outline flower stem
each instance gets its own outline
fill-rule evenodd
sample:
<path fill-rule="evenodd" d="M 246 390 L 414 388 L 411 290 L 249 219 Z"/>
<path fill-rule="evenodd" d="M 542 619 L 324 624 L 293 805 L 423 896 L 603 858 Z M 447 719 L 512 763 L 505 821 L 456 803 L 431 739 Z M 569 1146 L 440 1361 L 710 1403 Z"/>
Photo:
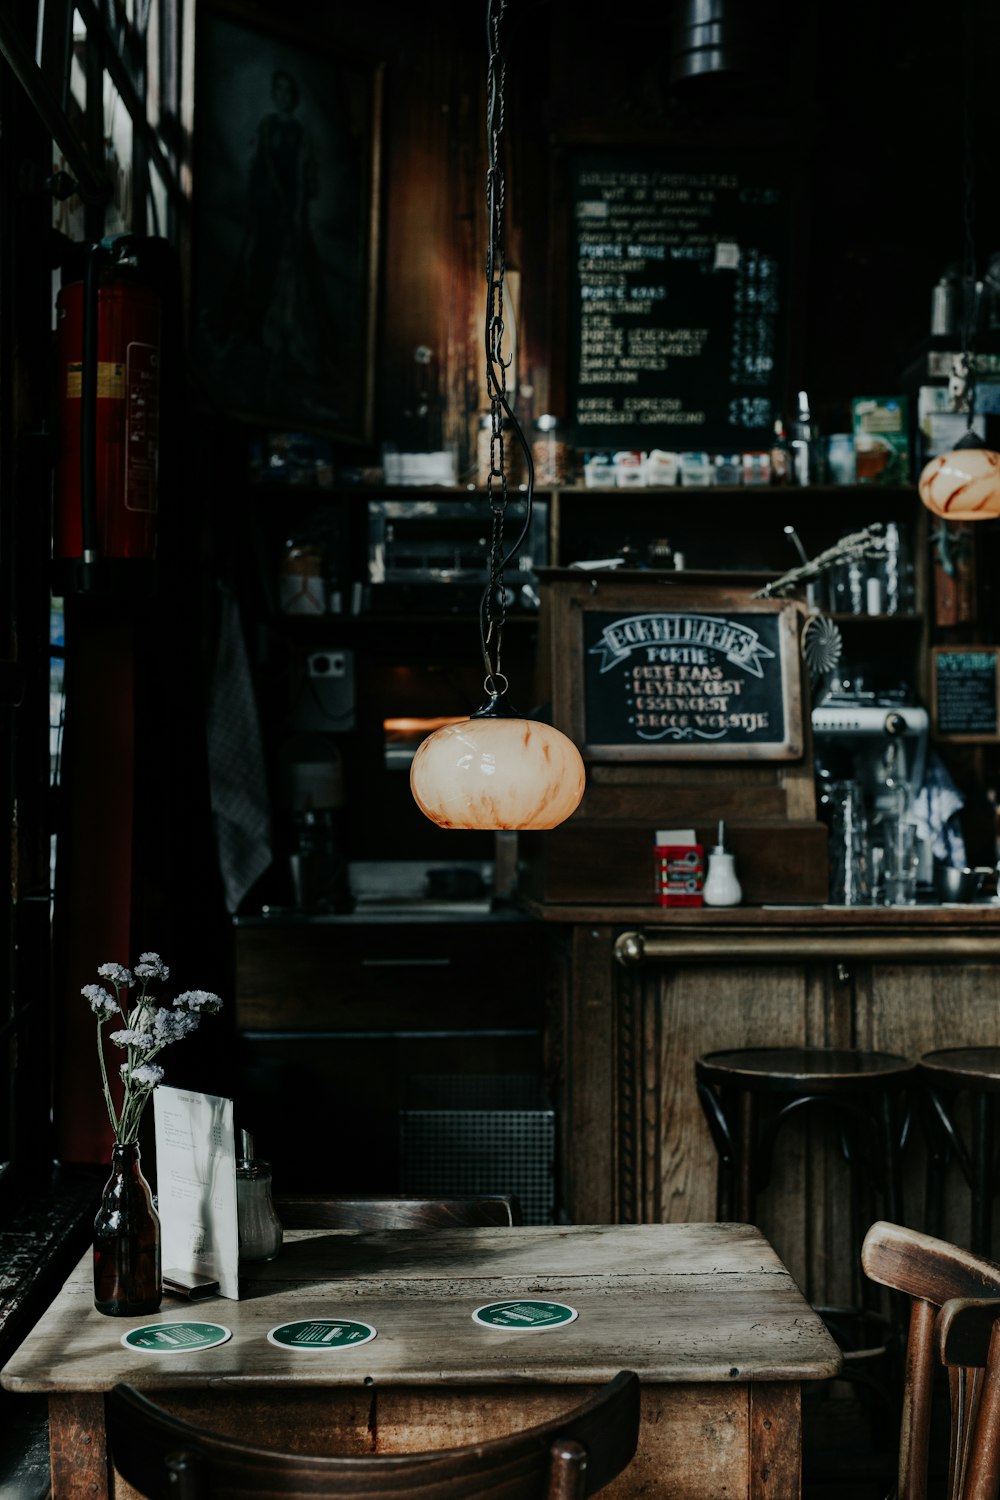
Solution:
<path fill-rule="evenodd" d="M 102 1042 L 101 1024 L 98 1020 L 96 1031 L 98 1053 L 101 1073 L 103 1090 L 110 1119 L 116 1138 L 119 1139 L 120 1123 L 116 1116 L 110 1091 L 107 1074 Z"/>

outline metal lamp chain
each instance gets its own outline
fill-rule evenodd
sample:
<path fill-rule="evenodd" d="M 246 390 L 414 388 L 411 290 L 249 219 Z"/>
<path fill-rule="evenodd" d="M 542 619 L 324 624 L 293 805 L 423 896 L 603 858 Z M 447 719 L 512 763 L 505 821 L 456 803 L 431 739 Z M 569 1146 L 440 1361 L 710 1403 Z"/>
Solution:
<path fill-rule="evenodd" d="M 969 8 L 966 4 L 963 17 L 965 22 L 963 128 L 963 197 L 964 259 L 962 279 L 962 358 L 967 410 L 967 429 L 971 433 L 974 427 L 976 394 L 975 331 L 978 321 L 979 299 L 977 287 L 975 237 L 975 169 L 970 40 L 971 32 Z"/>
<path fill-rule="evenodd" d="M 505 376 L 511 357 L 505 358 L 503 348 L 504 329 L 502 219 L 505 190 L 500 149 L 504 123 L 505 64 L 499 47 L 499 26 L 506 7 L 505 0 L 497 0 L 496 13 L 490 0 L 487 18 L 488 67 L 487 82 L 487 137 L 489 156 L 487 183 L 488 246 L 486 270 L 488 293 L 485 334 L 486 340 L 487 384 L 491 415 L 490 468 L 487 480 L 487 495 L 491 516 L 488 579 L 481 606 L 481 631 L 487 691 L 498 697 L 507 686 L 500 672 L 500 654 L 506 613 L 504 579 L 503 535 L 508 497 L 503 428 L 504 415 L 509 411 Z"/>

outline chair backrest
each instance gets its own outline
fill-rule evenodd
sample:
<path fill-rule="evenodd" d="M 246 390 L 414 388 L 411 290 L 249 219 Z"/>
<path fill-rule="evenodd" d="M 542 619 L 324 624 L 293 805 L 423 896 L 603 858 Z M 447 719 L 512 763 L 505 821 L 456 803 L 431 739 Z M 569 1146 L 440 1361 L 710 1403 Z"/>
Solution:
<path fill-rule="evenodd" d="M 897 1492 L 898 1500 L 926 1500 L 927 1491 L 934 1378 L 939 1356 L 935 1344 L 935 1324 L 941 1307 L 952 1298 L 1000 1296 L 1000 1265 L 955 1245 L 899 1225 L 880 1221 L 869 1228 L 862 1247 L 861 1261 L 864 1272 L 873 1281 L 910 1299 L 910 1315 L 904 1367 Z M 950 1439 L 950 1460 L 953 1471 L 960 1464 L 967 1435 L 962 1426 L 953 1426 Z"/>
<path fill-rule="evenodd" d="M 502 1194 L 458 1195 L 431 1198 L 405 1195 L 290 1195 L 275 1196 L 275 1208 L 283 1227 L 291 1229 L 345 1228 L 366 1231 L 385 1229 L 424 1229 L 484 1226 L 507 1226 L 522 1223 L 520 1207 L 515 1196 Z"/>
<path fill-rule="evenodd" d="M 638 1376 L 623 1371 L 586 1401 L 544 1424 L 489 1441 L 452 1448 L 406 1454 L 320 1456 L 258 1448 L 215 1435 L 167 1412 L 129 1384 L 119 1384 L 106 1396 L 109 1449 L 114 1466 L 129 1485 L 150 1500 L 206 1500 L 284 1494 L 328 1500 L 403 1500 L 419 1494 L 420 1500 L 583 1500 L 597 1493 L 629 1464 L 637 1445 L 640 1414 Z"/>
<path fill-rule="evenodd" d="M 951 1430 L 954 1435 L 950 1457 L 949 1488 L 950 1500 L 994 1500 L 1000 1490 L 1000 1299 L 954 1298 L 944 1304 L 938 1316 L 936 1327 L 937 1350 L 948 1371 L 951 1405 Z"/>

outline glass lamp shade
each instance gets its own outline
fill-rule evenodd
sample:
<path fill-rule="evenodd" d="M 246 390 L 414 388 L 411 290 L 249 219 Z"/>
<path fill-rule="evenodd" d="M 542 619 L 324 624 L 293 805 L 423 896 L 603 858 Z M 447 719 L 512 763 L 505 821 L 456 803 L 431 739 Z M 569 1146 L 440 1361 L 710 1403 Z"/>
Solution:
<path fill-rule="evenodd" d="M 439 728 L 418 746 L 411 765 L 410 784 L 415 801 L 425 815 L 441 827 L 454 829 L 537 830 L 553 828 L 570 816 L 580 802 L 586 784 L 583 759 L 574 743 L 555 728 L 540 722 L 513 717 L 482 716 Z"/>
<path fill-rule="evenodd" d="M 984 448 L 959 446 L 954 450 L 935 457 L 927 463 L 921 473 L 918 484 L 920 499 L 927 508 L 943 518 L 958 521 L 989 519 L 1000 515 L 1000 454 Z"/>

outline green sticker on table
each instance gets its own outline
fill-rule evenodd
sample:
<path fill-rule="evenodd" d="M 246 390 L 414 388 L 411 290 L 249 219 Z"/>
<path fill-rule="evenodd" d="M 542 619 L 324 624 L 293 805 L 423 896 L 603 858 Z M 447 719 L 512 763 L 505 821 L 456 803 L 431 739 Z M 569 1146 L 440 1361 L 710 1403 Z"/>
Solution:
<path fill-rule="evenodd" d="M 578 1316 L 577 1310 L 563 1303 L 529 1299 L 519 1299 L 485 1304 L 472 1313 L 473 1320 L 484 1326 L 497 1329 L 527 1331 L 545 1331 L 563 1326 L 575 1320 Z"/>
<path fill-rule="evenodd" d="M 357 1320 L 328 1318 L 299 1320 L 279 1325 L 269 1331 L 267 1335 L 268 1341 L 281 1347 L 308 1352 L 324 1352 L 359 1346 L 376 1338 L 376 1329 L 371 1325 Z"/>
<path fill-rule="evenodd" d="M 122 1335 L 121 1342 L 127 1348 L 145 1353 L 160 1354 L 196 1352 L 214 1347 L 227 1341 L 231 1336 L 231 1330 L 213 1322 L 185 1320 L 181 1321 L 143 1325 Z"/>

